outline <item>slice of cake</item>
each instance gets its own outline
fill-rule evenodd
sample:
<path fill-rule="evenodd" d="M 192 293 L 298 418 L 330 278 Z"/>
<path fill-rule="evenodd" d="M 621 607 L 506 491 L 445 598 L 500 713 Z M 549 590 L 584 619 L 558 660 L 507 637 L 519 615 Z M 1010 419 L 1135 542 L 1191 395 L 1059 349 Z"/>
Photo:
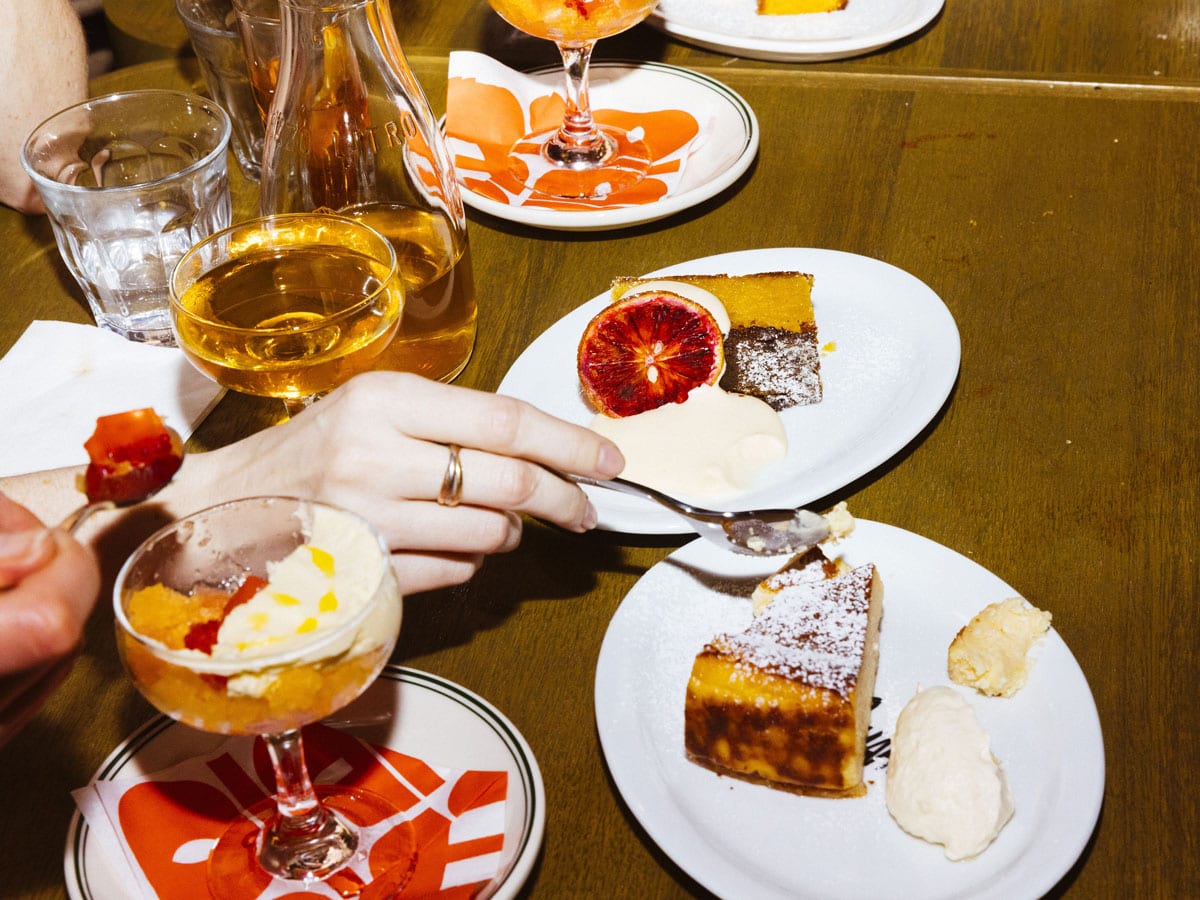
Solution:
<path fill-rule="evenodd" d="M 745 275 L 675 275 L 652 278 L 617 278 L 612 284 L 612 297 L 618 299 L 644 283 L 673 281 L 691 285 L 710 292 L 720 300 L 729 316 L 730 329 L 725 338 L 725 373 L 720 382 L 723 389 L 759 397 L 777 410 L 820 402 L 822 395 L 817 328 L 811 297 L 812 275 L 796 272 L 774 272 Z"/>
<path fill-rule="evenodd" d="M 830 579 L 849 570 L 842 558 L 829 559 L 819 546 L 814 546 L 805 552 L 795 556 L 781 569 L 761 582 L 756 586 L 751 598 L 755 616 L 760 615 L 773 602 L 780 592 L 790 586 L 804 582 L 817 581 Z"/>
<path fill-rule="evenodd" d="M 787 15 L 834 11 L 842 9 L 847 5 L 848 0 L 758 0 L 757 11 L 759 15 Z"/>
<path fill-rule="evenodd" d="M 836 575 L 838 565 L 808 552 L 759 585 L 768 603 L 745 632 L 716 636 L 695 658 L 685 700 L 685 749 L 690 759 L 719 772 L 802 793 L 838 797 L 865 795 L 862 772 L 878 656 L 878 633 L 882 607 L 882 588 L 875 567 L 869 564 Z"/>

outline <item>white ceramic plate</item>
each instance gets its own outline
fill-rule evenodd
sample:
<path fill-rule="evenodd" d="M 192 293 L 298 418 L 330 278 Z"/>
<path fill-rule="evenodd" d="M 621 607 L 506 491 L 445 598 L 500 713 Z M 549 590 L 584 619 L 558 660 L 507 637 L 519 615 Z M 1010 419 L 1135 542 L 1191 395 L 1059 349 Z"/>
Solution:
<path fill-rule="evenodd" d="M 507 718 L 479 695 L 438 676 L 390 664 L 360 698 L 337 714 L 336 719 L 380 720 L 380 724 L 354 728 L 355 736 L 451 768 L 509 772 L 502 873 L 480 892 L 479 897 L 511 900 L 518 892 L 534 866 L 544 834 L 546 803 L 542 775 L 528 743 Z M 187 758 L 203 754 L 225 740 L 224 736 L 203 734 L 163 716 L 158 716 L 141 727 L 112 752 L 93 777 L 93 781 L 157 772 Z M 126 889 L 89 836 L 90 828 L 77 811 L 68 831 L 64 861 L 66 887 L 73 900 L 105 900 L 126 895 Z"/>
<path fill-rule="evenodd" d="M 771 562 L 726 553 L 697 539 L 649 570 L 629 593 L 613 617 L 601 648 L 596 674 L 595 701 L 599 736 L 613 779 L 630 810 L 662 850 L 706 888 L 736 900 L 887 898 L 991 898 L 1009 900 L 1040 897 L 1068 871 L 1087 843 L 1098 818 L 1104 787 L 1104 752 L 1098 716 L 1086 679 L 1063 640 L 1053 629 L 1038 643 L 1029 682 L 1014 698 L 992 698 L 955 686 L 973 707 L 1009 780 L 1017 812 L 995 842 L 973 861 L 949 862 L 940 848 L 904 834 L 885 810 L 883 760 L 878 758 L 867 768 L 868 796 L 836 800 L 802 797 L 716 774 L 685 759 L 683 748 L 683 703 L 694 654 L 715 634 L 744 628 L 752 617 L 747 596 L 754 583 L 772 570 Z M 946 651 L 955 634 L 983 606 L 1018 592 L 974 562 L 930 540 L 893 527 L 860 520 L 856 531 L 837 548 L 851 564 L 876 563 L 885 587 L 880 656 L 870 748 L 889 738 L 898 713 L 919 687 L 947 684 Z"/>
<path fill-rule="evenodd" d="M 839 59 L 866 54 L 910 35 L 927 25 L 941 10 L 944 0 L 849 0 L 846 7 L 839 11 L 785 16 L 763 16 L 756 13 L 756 0 L 661 0 L 647 22 L 673 37 L 715 51 L 744 57 L 783 62 L 813 62 Z"/>
<path fill-rule="evenodd" d="M 801 506 L 829 495 L 888 459 L 903 447 L 937 414 L 955 382 L 960 360 L 960 339 L 952 316 L 934 291 L 910 274 L 878 260 L 839 251 L 795 248 L 775 248 L 727 253 L 669 266 L 650 275 L 770 272 L 796 270 L 814 275 L 813 302 L 820 345 L 835 344 L 834 351 L 821 354 L 822 402 L 790 409 L 781 413 L 790 446 L 783 462 L 766 470 L 747 493 L 721 506 L 740 509 Z M 521 397 L 549 412 L 583 425 L 594 417 L 580 391 L 576 365 L 577 344 L 588 321 L 610 301 L 607 290 L 559 320 L 524 351 L 500 383 L 500 393 Z M 624 532 L 658 534 L 687 533 L 688 526 L 670 512 L 650 502 L 604 490 L 588 488 L 603 528 Z"/>
<path fill-rule="evenodd" d="M 744 99 L 722 83 L 693 71 L 653 62 L 594 62 L 590 68 L 589 92 L 592 106 L 633 112 L 672 108 L 694 112 L 704 128 L 688 155 L 684 174 L 674 189 L 655 202 L 626 206 L 600 206 L 584 210 L 554 209 L 504 203 L 472 191 L 460 178 L 464 202 L 470 207 L 497 217 L 542 228 L 579 231 L 606 230 L 654 221 L 691 207 L 713 197 L 731 185 L 746 171 L 757 153 L 759 138 L 758 120 Z M 560 92 L 563 75 L 561 67 L 546 67 L 528 73 Z"/>

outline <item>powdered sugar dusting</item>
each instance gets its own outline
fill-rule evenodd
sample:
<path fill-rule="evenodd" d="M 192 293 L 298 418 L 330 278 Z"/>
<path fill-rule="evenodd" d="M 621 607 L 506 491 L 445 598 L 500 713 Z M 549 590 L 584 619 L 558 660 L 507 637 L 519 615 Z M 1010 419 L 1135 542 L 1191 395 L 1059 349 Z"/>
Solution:
<path fill-rule="evenodd" d="M 816 331 L 792 332 L 761 326 L 732 328 L 725 342 L 727 372 L 721 382 L 723 387 L 760 397 L 777 411 L 800 405 L 819 403 L 822 398 Z"/>
<path fill-rule="evenodd" d="M 815 552 L 810 552 L 792 562 L 785 568 L 763 580 L 762 586 L 769 592 L 779 591 L 792 585 L 829 578 L 836 574 L 836 564 L 829 560 L 819 548 L 814 548 Z"/>
<path fill-rule="evenodd" d="M 869 605 L 869 589 L 875 567 L 867 564 L 833 580 L 803 581 L 782 587 L 773 602 L 744 633 L 721 636 L 712 643 L 716 649 L 739 657 L 739 663 L 835 692 L 847 699 L 856 684 L 864 653 Z"/>

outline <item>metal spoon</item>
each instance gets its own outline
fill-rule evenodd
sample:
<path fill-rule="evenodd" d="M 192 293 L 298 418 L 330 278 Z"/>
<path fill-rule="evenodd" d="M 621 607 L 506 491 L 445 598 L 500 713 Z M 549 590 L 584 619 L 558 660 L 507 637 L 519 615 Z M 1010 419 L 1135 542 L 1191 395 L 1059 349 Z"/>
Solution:
<path fill-rule="evenodd" d="M 745 555 L 765 556 L 792 555 L 803 552 L 829 536 L 829 522 L 823 516 L 805 509 L 777 509 L 730 512 L 698 508 L 648 487 L 619 478 L 604 480 L 568 474 L 569 479 L 577 483 L 642 497 L 658 503 L 671 510 L 688 522 L 699 535 L 728 550 Z"/>
<path fill-rule="evenodd" d="M 178 468 L 177 466 L 168 477 L 144 482 L 138 494 L 124 497 L 119 501 L 110 499 L 94 500 L 73 511 L 59 524 L 59 528 L 73 534 L 88 519 L 97 512 L 132 506 L 145 501 L 156 494 L 169 484 Z M 176 439 L 172 441 L 172 448 L 178 451 L 179 466 L 182 466 L 186 451 L 182 443 Z"/>

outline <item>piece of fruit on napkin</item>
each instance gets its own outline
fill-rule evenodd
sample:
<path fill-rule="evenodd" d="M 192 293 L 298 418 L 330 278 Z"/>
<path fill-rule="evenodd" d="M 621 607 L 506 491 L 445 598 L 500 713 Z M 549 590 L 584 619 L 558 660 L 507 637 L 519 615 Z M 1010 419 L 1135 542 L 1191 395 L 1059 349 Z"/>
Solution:
<path fill-rule="evenodd" d="M 96 781 L 72 794 L 113 871 L 147 898 L 191 900 L 208 895 L 203 889 L 208 854 L 224 830 L 248 808 L 272 795 L 273 775 L 266 748 L 261 739 L 228 738 L 210 752 L 152 774 Z M 314 783 L 349 785 L 370 790 L 392 802 L 415 829 L 418 854 L 416 873 L 398 896 L 407 899 L 468 900 L 502 872 L 508 772 L 448 769 L 381 746 L 370 744 L 339 730 L 318 724 L 304 728 L 305 756 Z M 365 851 L 384 840 L 393 825 L 386 821 L 360 833 Z M 315 882 L 296 895 L 339 897 L 330 885 Z M 273 889 L 272 896 L 288 896 Z"/>

